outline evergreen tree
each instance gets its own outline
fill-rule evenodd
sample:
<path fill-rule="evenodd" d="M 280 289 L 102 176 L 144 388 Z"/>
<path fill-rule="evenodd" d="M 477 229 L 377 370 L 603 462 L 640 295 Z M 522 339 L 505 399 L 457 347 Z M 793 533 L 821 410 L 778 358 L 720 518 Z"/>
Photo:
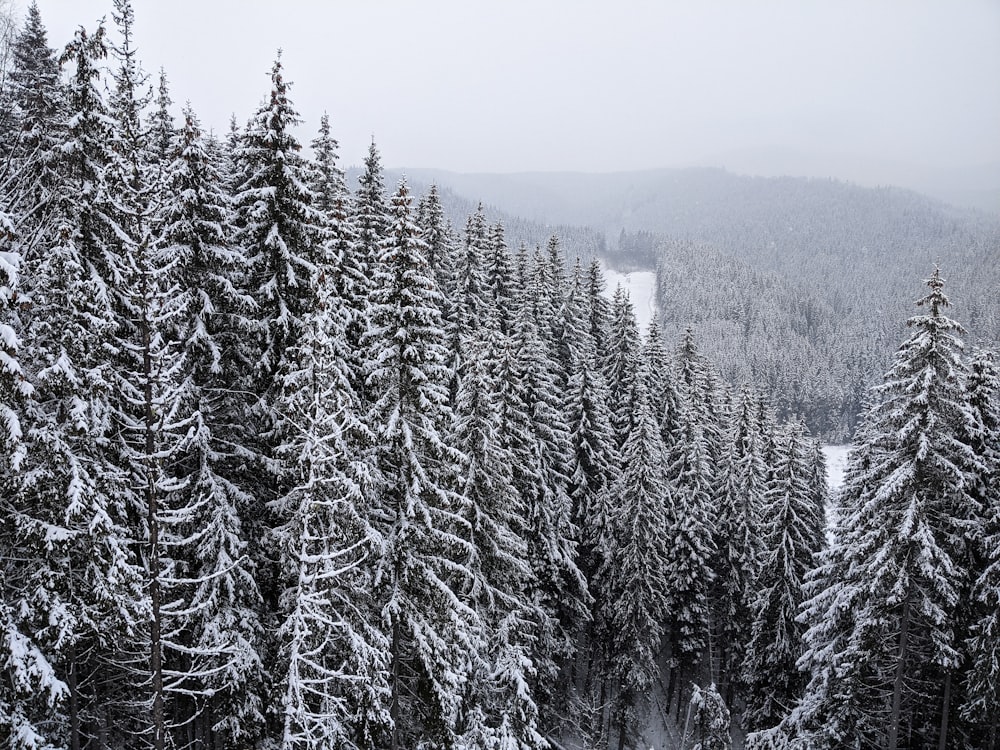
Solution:
<path fill-rule="evenodd" d="M 58 678 L 48 657 L 32 635 L 38 620 L 28 615 L 26 566 L 36 564 L 32 558 L 41 551 L 25 541 L 26 511 L 17 501 L 21 494 L 21 472 L 26 459 L 23 438 L 27 402 L 33 393 L 18 362 L 19 341 L 15 329 L 14 311 L 18 303 L 18 272 L 20 256 L 12 223 L 6 214 L 0 213 L 0 519 L 0 549 L 6 561 L 0 580 L 0 734 L 8 738 L 12 747 L 50 748 L 55 734 L 45 726 L 66 698 L 66 684 Z"/>
<path fill-rule="evenodd" d="M 353 390 L 346 352 L 347 314 L 332 285 L 323 275 L 315 276 L 319 300 L 295 346 L 289 351 L 290 365 L 281 384 L 280 409 L 296 430 L 277 453 L 295 480 L 288 492 L 275 502 L 284 577 L 288 582 L 282 598 L 283 623 L 279 631 L 284 679 L 282 748 L 304 749 L 370 747 L 380 743 L 390 723 L 388 704 L 390 691 L 385 660 L 389 644 L 378 624 L 378 614 L 370 594 L 373 574 L 367 560 L 378 552 L 381 540 L 369 523 L 366 496 L 370 494 L 370 468 L 364 454 L 372 439 L 360 418 L 360 404 Z"/>
<path fill-rule="evenodd" d="M 446 349 L 439 307 L 440 296 L 428 274 L 424 243 L 410 215 L 410 197 L 404 183 L 393 198 L 393 224 L 381 247 L 372 300 L 372 329 L 366 336 L 370 366 L 368 388 L 377 397 L 368 417 L 375 438 L 379 485 L 372 512 L 373 525 L 383 537 L 382 554 L 377 562 L 374 586 L 389 644 L 391 748 L 412 747 L 418 737 L 444 746 L 452 742 L 460 703 L 461 683 L 474 648 L 478 620 L 474 611 L 455 593 L 471 583 L 471 573 L 462 565 L 470 556 L 466 502 L 456 491 L 457 472 L 465 457 L 443 439 L 453 416 L 448 405 Z"/>
<path fill-rule="evenodd" d="M 616 289 L 612 302 L 612 316 L 610 330 L 611 349 L 607 363 L 607 380 L 611 395 L 609 403 L 613 405 L 612 422 L 619 445 L 623 445 L 633 427 L 633 416 L 628 406 L 633 402 L 632 391 L 636 386 L 640 348 L 641 344 L 633 307 L 626 291 L 620 286 Z"/>
<path fill-rule="evenodd" d="M 612 508 L 606 543 L 607 556 L 597 576 L 597 594 L 602 617 L 603 639 L 608 645 L 607 661 L 611 678 L 617 683 L 616 708 L 621 746 L 626 735 L 633 731 L 638 709 L 644 707 L 659 675 L 657 662 L 670 613 L 671 594 L 667 577 L 670 561 L 670 521 L 667 511 L 670 506 L 670 488 L 666 476 L 667 458 L 641 377 L 635 389 L 635 427 L 624 444 L 622 473 L 612 490 Z"/>
<path fill-rule="evenodd" d="M 511 259 L 504 236 L 504 228 L 502 222 L 497 222 L 491 229 L 489 234 L 488 253 L 486 260 L 486 283 L 492 303 L 498 317 L 501 332 L 508 336 L 512 333 L 515 310 L 516 293 L 514 276 Z"/>
<path fill-rule="evenodd" d="M 998 717 L 1000 713 L 1000 369 L 995 352 L 978 349 L 971 359 L 968 388 L 970 404 L 975 417 L 976 430 L 972 436 L 972 447 L 983 465 L 974 491 L 981 505 L 984 522 L 977 538 L 973 594 L 975 603 L 972 631 L 968 646 L 971 662 L 967 683 L 967 697 L 962 713 L 969 719 L 990 726 L 983 739 L 991 749 L 996 747 L 998 739 Z"/>
<path fill-rule="evenodd" d="M 936 736 L 946 743 L 952 673 L 959 665 L 961 656 L 956 641 L 955 607 L 970 575 L 961 565 L 975 504 L 973 479 L 981 466 L 966 438 L 975 431 L 974 417 L 965 392 L 966 371 L 961 356 L 960 326 L 943 313 L 948 304 L 937 269 L 927 283 L 931 292 L 917 303 L 930 309 L 907 322 L 916 332 L 901 346 L 865 420 L 864 446 L 853 454 L 844 490 L 836 553 L 844 559 L 838 564 L 828 564 L 824 582 L 827 588 L 807 603 L 807 651 L 800 663 L 810 671 L 810 685 L 785 725 L 817 747 L 879 743 L 894 750 L 904 736 L 923 743 Z"/>
<path fill-rule="evenodd" d="M 539 671 L 536 693 L 556 724 L 559 719 L 554 705 L 564 694 L 556 684 L 560 663 L 568 663 L 575 650 L 574 633 L 587 621 L 590 598 L 584 577 L 578 566 L 576 546 L 578 532 L 571 518 L 571 501 L 567 493 L 568 479 L 565 471 L 571 462 L 571 444 L 555 373 L 557 369 L 548 348 L 539 333 L 531 306 L 526 304 L 519 310 L 513 338 L 514 361 L 508 378 L 516 384 L 517 409 L 524 417 L 522 434 L 519 438 L 515 482 L 527 510 L 526 534 L 528 542 L 528 555 L 536 580 L 532 595 L 535 605 L 546 613 L 536 648 L 535 661 Z"/>
<path fill-rule="evenodd" d="M 45 564 L 33 567 L 26 587 L 44 623 L 37 631 L 57 673 L 67 683 L 66 736 L 74 748 L 84 736 L 101 734 L 112 740 L 130 732 L 141 697 L 128 691 L 136 683 L 127 665 L 144 657 L 135 650 L 148 616 L 148 601 L 133 547 L 134 492 L 119 460 L 113 403 L 117 383 L 111 358 L 122 321 L 117 290 L 122 289 L 126 270 L 115 242 L 122 235 L 108 173 L 114 160 L 112 122 L 98 87 L 99 63 L 107 54 L 102 27 L 92 36 L 80 28 L 62 58 L 73 66 L 69 84 L 66 139 L 59 148 L 52 211 L 53 232 L 44 235 L 47 247 L 32 269 L 32 307 L 24 322 L 26 375 L 32 386 L 23 491 L 19 501 Z"/>
<path fill-rule="evenodd" d="M 357 231 L 352 213 L 352 199 L 347 188 L 344 174 L 337 162 L 338 143 L 331 135 L 329 118 L 325 113 L 321 119 L 319 133 L 312 143 L 314 155 L 310 186 L 316 197 L 315 205 L 322 219 L 325 252 L 328 256 L 327 283 L 332 285 L 336 297 L 343 302 L 342 310 L 347 317 L 347 334 L 350 345 L 344 352 L 356 394 L 364 394 L 363 349 L 358 344 L 361 334 L 368 326 L 369 267 L 359 248 Z"/>
<path fill-rule="evenodd" d="M 796 664 L 803 651 L 802 637 L 804 628 L 796 619 L 803 600 L 803 583 L 822 544 L 822 517 L 824 505 L 813 486 L 811 444 L 803 434 L 804 426 L 799 423 L 791 426 L 782 441 L 774 477 L 763 498 L 763 523 L 764 554 L 756 584 L 757 596 L 752 605 L 752 627 L 744 665 L 747 701 L 747 726 L 754 729 L 772 726 L 780 721 L 804 687 L 804 677 L 797 673 Z"/>
<path fill-rule="evenodd" d="M 461 492 L 469 504 L 472 557 L 468 566 L 474 578 L 467 596 L 482 620 L 483 629 L 463 712 L 467 716 L 462 737 L 463 746 L 491 748 L 539 748 L 547 746 L 538 729 L 538 710 L 530 685 L 536 674 L 530 655 L 539 616 L 526 597 L 534 574 L 526 561 L 527 551 L 523 528 L 525 508 L 514 484 L 514 454 L 500 431 L 509 428 L 504 419 L 498 377 L 501 365 L 501 352 L 510 345 L 499 329 L 496 312 L 490 312 L 483 327 L 472 336 L 466 375 L 459 388 L 454 441 L 468 458 Z"/>
<path fill-rule="evenodd" d="M 263 715 L 260 598 L 239 512 L 253 501 L 234 481 L 241 462 L 230 445 L 239 438 L 240 404 L 230 388 L 242 363 L 233 356 L 239 349 L 241 311 L 250 307 L 250 299 L 242 299 L 232 281 L 242 269 L 242 255 L 229 244 L 230 202 L 223 189 L 222 177 L 207 150 L 196 114 L 186 106 L 183 126 L 171 145 L 172 160 L 164 173 L 170 199 L 160 211 L 162 255 L 173 259 L 171 278 L 177 291 L 166 307 L 179 360 L 173 373 L 177 386 L 164 428 L 177 436 L 170 459 L 177 484 L 167 495 L 162 523 L 172 538 L 177 569 L 165 578 L 165 647 L 166 691 L 180 715 L 176 720 L 195 717 L 191 732 L 200 742 L 222 741 L 235 746 L 244 746 L 263 734 Z"/>
<path fill-rule="evenodd" d="M 439 191 L 436 184 L 432 184 L 427 194 L 420 202 L 417 222 L 423 231 L 422 236 L 428 246 L 427 259 L 437 287 L 443 296 L 445 304 L 441 311 L 447 320 L 450 309 L 450 300 L 453 295 L 455 258 L 456 252 L 454 232 L 444 213 Z"/>
<path fill-rule="evenodd" d="M 309 169 L 292 130 L 300 121 L 289 96 L 279 55 L 272 68 L 270 97 L 255 113 L 235 152 L 239 186 L 235 195 L 234 242 L 245 256 L 245 273 L 239 283 L 254 303 L 247 317 L 248 332 L 241 356 L 249 368 L 237 389 L 251 394 L 241 445 L 256 454 L 257 469 L 244 487 L 255 500 L 244 512 L 244 529 L 250 543 L 267 612 L 276 612 L 278 593 L 272 557 L 265 553 L 266 504 L 287 491 L 290 479 L 275 452 L 296 429 L 278 409 L 280 385 L 291 365 L 287 352 L 295 346 L 317 302 L 314 280 L 319 272 L 323 250 L 323 218 L 313 206 L 315 197 L 308 185 Z"/>

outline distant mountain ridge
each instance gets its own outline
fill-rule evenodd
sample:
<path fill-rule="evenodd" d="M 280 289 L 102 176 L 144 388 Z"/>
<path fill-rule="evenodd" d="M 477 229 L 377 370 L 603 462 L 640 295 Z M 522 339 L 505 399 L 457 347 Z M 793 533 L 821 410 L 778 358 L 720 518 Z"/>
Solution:
<path fill-rule="evenodd" d="M 532 243 L 552 232 L 561 235 L 567 255 L 602 255 L 622 269 L 657 268 L 661 319 L 669 340 L 688 327 L 694 328 L 707 353 L 733 383 L 748 381 L 767 392 L 783 414 L 802 413 L 815 430 L 837 440 L 848 438 L 868 385 L 879 379 L 901 337 L 903 322 L 917 312 L 913 305 L 924 280 L 938 264 L 948 280 L 947 292 L 955 304 L 954 317 L 969 329 L 968 343 L 995 346 L 1000 342 L 1000 216 L 953 206 L 911 190 L 893 187 L 868 188 L 837 180 L 793 177 L 745 177 L 712 167 L 604 174 L 546 173 L 462 175 L 438 170 L 407 169 L 406 176 L 413 184 L 438 184 L 460 214 L 482 201 Z"/>

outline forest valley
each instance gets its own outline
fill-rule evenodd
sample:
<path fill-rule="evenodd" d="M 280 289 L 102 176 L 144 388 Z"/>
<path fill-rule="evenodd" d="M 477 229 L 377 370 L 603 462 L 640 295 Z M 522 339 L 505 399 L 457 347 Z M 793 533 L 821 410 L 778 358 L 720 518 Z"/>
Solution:
<path fill-rule="evenodd" d="M 723 381 L 690 332 L 668 343 L 656 319 L 642 336 L 624 291 L 605 298 L 600 264 L 573 261 L 556 236 L 544 247 L 508 249 L 503 228 L 476 210 L 458 232 L 445 219 L 435 187 L 415 202 L 405 182 L 387 191 L 374 143 L 355 192 L 347 187 L 326 116 L 306 158 L 292 130 L 299 124 L 279 57 L 271 70 L 270 92 L 252 117 L 221 140 L 206 134 L 189 106 L 175 123 L 165 74 L 153 96 L 138 61 L 129 0 L 114 0 L 114 32 L 81 29 L 60 52 L 51 49 L 36 5 L 14 39 L 0 109 L 0 745 L 20 750 L 132 748 L 479 748 L 501 750 L 648 747 L 647 728 L 668 725 L 685 748 L 851 748 L 996 748 L 1000 695 L 1000 367 L 989 349 L 965 350 L 936 268 L 883 382 L 867 393 L 842 491 L 829 496 L 821 447 L 798 418 L 779 422 L 761 393 Z"/>

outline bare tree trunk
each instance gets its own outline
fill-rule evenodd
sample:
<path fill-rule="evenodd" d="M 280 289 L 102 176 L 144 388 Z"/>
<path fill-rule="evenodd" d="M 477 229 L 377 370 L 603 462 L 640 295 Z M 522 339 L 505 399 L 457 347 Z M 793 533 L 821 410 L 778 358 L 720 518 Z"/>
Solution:
<path fill-rule="evenodd" d="M 399 625 L 398 620 L 394 619 L 392 627 L 391 655 L 392 663 L 390 716 L 393 724 L 391 739 L 391 750 L 400 750 L 400 727 L 399 692 L 400 688 L 399 681 Z"/>
<path fill-rule="evenodd" d="M 904 603 L 901 618 L 901 627 L 899 639 L 899 647 L 898 660 L 893 687 L 890 721 L 887 750 L 898 750 L 899 727 L 901 718 L 901 705 L 903 681 L 907 654 L 909 621 L 910 617 L 908 592 Z"/>
<path fill-rule="evenodd" d="M 68 708 L 69 712 L 70 736 L 70 750 L 80 750 L 80 716 L 78 678 L 78 666 L 76 660 L 75 647 L 71 644 L 68 648 L 68 654 L 69 668 L 67 680 L 69 692 Z"/>
<path fill-rule="evenodd" d="M 947 740 L 949 720 L 952 677 L 952 672 L 949 668 L 945 678 L 943 702 L 938 746 L 940 750 L 947 750 Z"/>

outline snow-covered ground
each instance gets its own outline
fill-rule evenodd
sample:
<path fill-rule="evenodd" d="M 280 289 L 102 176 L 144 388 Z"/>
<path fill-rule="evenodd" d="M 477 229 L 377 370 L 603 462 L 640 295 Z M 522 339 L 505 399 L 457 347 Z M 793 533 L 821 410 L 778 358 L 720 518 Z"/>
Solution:
<path fill-rule="evenodd" d="M 844 470 L 846 465 L 847 456 L 852 446 L 848 445 L 824 445 L 823 450 L 826 458 L 828 482 L 831 490 L 839 489 L 843 483 Z"/>
<path fill-rule="evenodd" d="M 655 271 L 635 271 L 623 274 L 604 265 L 604 274 L 606 284 L 605 295 L 610 299 L 620 284 L 628 293 L 635 310 L 636 317 L 640 332 L 645 333 L 655 310 Z"/>

